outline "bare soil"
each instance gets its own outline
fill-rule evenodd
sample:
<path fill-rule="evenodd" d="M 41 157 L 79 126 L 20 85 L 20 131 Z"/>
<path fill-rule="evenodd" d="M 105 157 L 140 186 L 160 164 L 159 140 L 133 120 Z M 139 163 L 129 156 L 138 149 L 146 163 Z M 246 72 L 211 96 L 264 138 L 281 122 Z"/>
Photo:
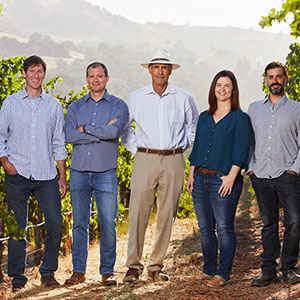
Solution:
<path fill-rule="evenodd" d="M 249 201 L 241 199 L 236 221 L 237 241 L 237 249 L 231 278 L 229 282 L 224 288 L 216 289 L 207 287 L 206 282 L 199 280 L 197 276 L 203 263 L 199 238 L 199 232 L 196 219 L 177 219 L 174 226 L 171 240 L 164 268 L 170 276 L 170 280 L 166 282 L 152 282 L 147 280 L 146 272 L 141 276 L 141 280 L 133 285 L 123 285 L 122 280 L 126 271 L 125 265 L 127 248 L 127 234 L 118 237 L 117 248 L 116 277 L 119 283 L 116 287 L 103 287 L 100 282 L 99 267 L 99 242 L 90 246 L 86 278 L 87 282 L 74 286 L 63 286 L 53 289 L 40 287 L 40 279 L 37 267 L 29 267 L 26 271 L 29 280 L 25 288 L 12 295 L 10 279 L 6 277 L 6 283 L 0 283 L 0 299 L 58 299 L 82 299 L 125 300 L 129 299 L 156 300 L 197 300 L 227 300 L 231 299 L 242 300 L 300 300 L 300 284 L 291 286 L 281 282 L 260 288 L 251 286 L 251 279 L 260 273 L 260 264 L 261 244 L 260 237 L 261 225 L 256 204 L 250 205 Z M 59 258 L 59 269 L 56 273 L 56 279 L 62 283 L 70 276 L 72 268 L 71 255 Z M 151 252 L 151 246 L 154 236 L 155 224 L 151 224 L 148 229 L 146 235 L 146 242 L 144 250 L 145 265 Z"/>

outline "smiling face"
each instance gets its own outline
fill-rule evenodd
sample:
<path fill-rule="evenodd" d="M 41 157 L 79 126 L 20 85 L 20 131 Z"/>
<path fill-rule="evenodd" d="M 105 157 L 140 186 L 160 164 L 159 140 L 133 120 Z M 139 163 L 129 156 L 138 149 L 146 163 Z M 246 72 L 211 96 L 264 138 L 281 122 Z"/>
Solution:
<path fill-rule="evenodd" d="M 156 63 L 149 65 L 149 72 L 152 78 L 152 83 L 155 90 L 157 87 L 162 88 L 167 86 L 169 77 L 171 75 L 172 71 L 172 65 L 168 64 L 163 64 L 159 63 L 155 64 Z"/>
<path fill-rule="evenodd" d="M 266 75 L 265 82 L 271 94 L 277 96 L 283 96 L 284 94 L 286 84 L 288 79 L 287 78 L 284 73 L 284 71 L 281 67 L 277 67 L 277 68 L 270 69 L 268 70 Z"/>
<path fill-rule="evenodd" d="M 88 70 L 88 72 L 86 78 L 87 84 L 88 84 L 90 88 L 91 94 L 95 93 L 100 94 L 98 93 L 102 93 L 104 94 L 106 87 L 106 85 L 109 80 L 109 75 L 106 76 L 105 73 L 104 69 L 100 66 L 96 66 L 98 67 L 90 67 Z"/>
<path fill-rule="evenodd" d="M 232 94 L 233 90 L 233 85 L 231 79 L 228 77 L 221 77 L 217 80 L 215 88 L 215 95 L 218 103 L 219 102 L 224 102 L 231 101 Z"/>
<path fill-rule="evenodd" d="M 29 66 L 26 72 L 23 69 L 23 75 L 26 81 L 26 90 L 30 97 L 31 96 L 39 92 L 41 92 L 42 88 L 42 84 L 45 77 L 45 72 L 43 67 L 42 64 L 39 64 L 35 65 Z"/>

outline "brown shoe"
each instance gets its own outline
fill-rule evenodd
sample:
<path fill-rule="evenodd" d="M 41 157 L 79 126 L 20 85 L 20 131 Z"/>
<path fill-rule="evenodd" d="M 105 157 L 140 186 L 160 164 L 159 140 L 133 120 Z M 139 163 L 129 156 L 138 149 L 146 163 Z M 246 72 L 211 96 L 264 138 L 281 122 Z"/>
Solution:
<path fill-rule="evenodd" d="M 215 275 L 207 284 L 207 286 L 217 288 L 224 287 L 228 280 L 229 279 L 226 279 L 219 275 Z"/>
<path fill-rule="evenodd" d="M 214 276 L 213 275 L 209 275 L 201 271 L 201 272 L 198 274 L 197 279 L 204 280 L 209 280 L 213 279 Z"/>
<path fill-rule="evenodd" d="M 81 283 L 85 282 L 86 278 L 85 277 L 85 273 L 77 272 L 73 272 L 72 276 L 64 282 L 66 283 L 64 284 L 72 285 Z"/>
<path fill-rule="evenodd" d="M 103 274 L 102 277 L 102 284 L 105 286 L 110 286 L 117 285 L 117 281 L 115 279 L 113 274 Z"/>
<path fill-rule="evenodd" d="M 127 283 L 130 284 L 138 280 L 139 276 L 140 275 L 139 270 L 133 268 L 129 268 L 126 273 L 125 277 L 123 279 L 123 283 Z"/>
<path fill-rule="evenodd" d="M 53 277 L 55 276 L 42 276 L 41 279 L 41 285 L 44 287 L 55 287 L 60 286 L 59 282 L 57 282 L 55 278 Z"/>
<path fill-rule="evenodd" d="M 166 272 L 165 272 L 161 270 L 156 270 L 158 271 L 148 271 L 148 279 L 154 281 L 168 281 L 169 279 L 169 277 Z"/>

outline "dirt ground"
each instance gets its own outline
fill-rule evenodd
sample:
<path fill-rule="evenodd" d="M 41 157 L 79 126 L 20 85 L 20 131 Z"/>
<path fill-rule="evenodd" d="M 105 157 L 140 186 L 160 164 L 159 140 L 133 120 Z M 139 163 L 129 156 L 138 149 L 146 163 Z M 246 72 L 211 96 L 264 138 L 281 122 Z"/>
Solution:
<path fill-rule="evenodd" d="M 133 285 L 123 285 L 122 279 L 126 271 L 125 265 L 127 246 L 127 235 L 118 236 L 117 245 L 117 259 L 115 273 L 119 283 L 116 287 L 104 287 L 100 284 L 99 265 L 99 244 L 95 243 L 90 246 L 87 271 L 85 283 L 74 286 L 63 286 L 53 289 L 41 288 L 38 267 L 27 268 L 26 273 L 29 279 L 25 288 L 17 293 L 11 294 L 11 285 L 8 277 L 6 283 L 0 283 L 0 299 L 58 299 L 84 299 L 123 300 L 137 299 L 148 300 L 174 300 L 227 300 L 231 299 L 240 300 L 300 300 L 300 284 L 291 286 L 281 282 L 260 288 L 251 286 L 251 279 L 259 274 L 261 246 L 260 237 L 261 224 L 256 206 L 250 206 L 250 202 L 241 200 L 236 220 L 237 242 L 237 249 L 231 278 L 229 282 L 224 288 L 216 289 L 207 287 L 205 282 L 199 280 L 197 275 L 201 269 L 202 259 L 199 237 L 199 233 L 196 219 L 177 219 L 174 226 L 171 240 L 164 268 L 170 276 L 170 281 L 155 283 L 148 281 L 145 272 L 138 283 Z M 62 283 L 70 276 L 72 268 L 71 255 L 59 259 L 59 269 L 56 273 L 56 279 Z M 146 235 L 146 242 L 144 250 L 144 258 L 145 264 L 151 252 L 151 244 L 153 240 L 155 229 L 155 224 L 149 226 Z"/>

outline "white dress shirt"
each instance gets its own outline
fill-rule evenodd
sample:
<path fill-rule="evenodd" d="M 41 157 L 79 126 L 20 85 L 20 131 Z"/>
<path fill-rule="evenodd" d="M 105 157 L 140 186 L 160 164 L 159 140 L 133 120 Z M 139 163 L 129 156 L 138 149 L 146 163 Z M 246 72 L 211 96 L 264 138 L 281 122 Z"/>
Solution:
<path fill-rule="evenodd" d="M 188 148 L 193 143 L 198 119 L 198 112 L 192 96 L 184 90 L 169 84 L 164 93 L 160 97 L 154 90 L 152 84 L 135 91 L 131 95 L 128 102 L 129 114 L 129 120 L 121 135 L 123 144 L 134 156 L 138 147 L 151 149 L 168 150 L 180 148 L 184 150 Z M 136 125 L 135 132 L 131 125 L 133 121 Z"/>

